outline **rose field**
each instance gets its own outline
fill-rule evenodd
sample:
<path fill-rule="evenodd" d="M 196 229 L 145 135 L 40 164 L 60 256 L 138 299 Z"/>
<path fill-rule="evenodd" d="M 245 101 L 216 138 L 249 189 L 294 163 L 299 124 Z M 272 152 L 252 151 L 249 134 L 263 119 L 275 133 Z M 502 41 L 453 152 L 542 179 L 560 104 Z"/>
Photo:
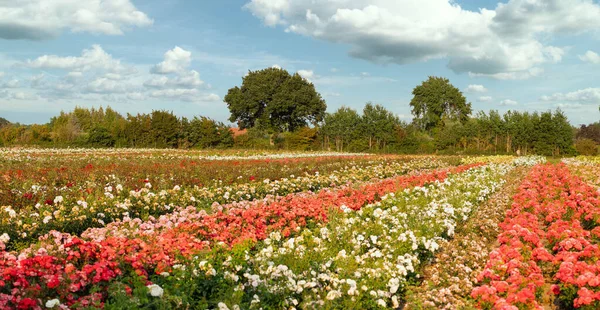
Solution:
<path fill-rule="evenodd" d="M 600 309 L 600 157 L 581 157 L 548 161 L 544 157 L 375 155 L 343 153 L 293 153 L 245 151 L 192 151 L 145 149 L 0 149 L 0 309 L 433 309 Z"/>

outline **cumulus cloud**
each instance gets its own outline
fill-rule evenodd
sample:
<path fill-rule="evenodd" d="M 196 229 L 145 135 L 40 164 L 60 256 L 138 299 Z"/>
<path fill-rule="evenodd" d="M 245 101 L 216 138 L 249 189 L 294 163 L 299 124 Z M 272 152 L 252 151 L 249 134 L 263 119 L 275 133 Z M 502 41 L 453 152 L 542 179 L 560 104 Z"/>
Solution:
<path fill-rule="evenodd" d="M 155 66 L 151 69 L 151 73 L 158 74 L 164 74 L 175 73 L 180 72 L 184 70 L 190 65 L 191 61 L 191 52 L 177 46 L 173 49 L 168 51 L 164 54 L 164 60 L 160 63 Z"/>
<path fill-rule="evenodd" d="M 518 105 L 518 102 L 510 99 L 505 99 L 507 100 L 503 100 L 499 103 L 503 106 L 513 106 Z"/>
<path fill-rule="evenodd" d="M 0 91 L 0 98 L 6 99 L 9 100 L 36 100 L 40 97 L 34 94 L 33 94 L 20 91 L 13 92 L 5 90 L 1 90 L 3 91 Z"/>
<path fill-rule="evenodd" d="M 46 83 L 44 79 L 45 77 L 44 73 L 40 73 L 40 74 L 32 76 L 29 78 L 30 84 L 32 88 L 42 88 L 46 86 Z"/>
<path fill-rule="evenodd" d="M 198 88 L 204 85 L 204 81 L 200 80 L 200 75 L 196 70 L 192 70 L 189 72 L 183 72 L 176 77 L 170 78 L 166 76 L 155 76 L 143 83 L 145 87 L 152 88 Z"/>
<path fill-rule="evenodd" d="M 196 89 L 164 89 L 150 92 L 150 96 L 155 98 L 168 99 L 176 99 L 184 101 L 194 102 L 203 101 L 208 101 L 212 102 L 216 101 L 220 101 L 220 97 L 215 94 L 202 94 Z"/>
<path fill-rule="evenodd" d="M 559 103 L 555 104 L 555 106 L 561 109 L 578 109 L 583 107 L 585 105 L 578 103 Z"/>
<path fill-rule="evenodd" d="M 474 77 L 486 77 L 501 80 L 524 80 L 541 75 L 545 71 L 541 68 L 536 68 L 532 68 L 528 70 L 516 72 L 504 72 L 492 74 L 488 74 L 478 73 L 469 72 L 469 76 Z"/>
<path fill-rule="evenodd" d="M 600 103 L 600 88 L 588 88 L 584 89 L 578 90 L 572 92 L 564 93 L 557 93 L 550 95 L 546 95 L 541 97 L 542 101 L 552 102 L 565 101 L 583 103 Z"/>
<path fill-rule="evenodd" d="M 87 85 L 86 89 L 88 92 L 104 94 L 109 93 L 124 93 L 128 92 L 128 86 L 118 81 L 113 80 L 103 77 L 94 80 Z"/>
<path fill-rule="evenodd" d="M 40 40 L 54 38 L 66 29 L 75 32 L 85 32 L 97 34 L 120 35 L 129 27 L 143 27 L 152 25 L 153 21 L 144 13 L 140 11 L 128 0 L 90 0 L 86 1 L 68 0 L 57 1 L 53 0 L 23 0 L 19 1 L 0 1 L 0 39 L 17 39 Z"/>
<path fill-rule="evenodd" d="M 18 88 L 20 85 L 20 83 L 18 79 L 12 79 L 5 82 L 1 82 L 0 84 L 0 88 Z"/>
<path fill-rule="evenodd" d="M 478 101 L 483 102 L 490 102 L 494 99 L 490 96 L 482 96 L 478 98 Z"/>
<path fill-rule="evenodd" d="M 84 50 L 80 56 L 68 56 L 46 55 L 20 63 L 21 65 L 34 69 L 51 69 L 57 71 L 64 71 L 63 76 L 56 73 L 48 74 L 40 73 L 29 77 L 27 81 L 31 82 L 31 89 L 37 89 L 42 97 L 51 100 L 91 100 L 117 102 L 152 100 L 159 100 L 197 102 L 212 102 L 220 99 L 217 95 L 200 91 L 211 87 L 201 80 L 199 72 L 188 68 L 191 64 L 191 53 L 178 47 L 166 52 L 162 61 L 155 65 L 133 65 L 122 62 L 104 51 L 101 46 L 95 45 L 90 49 Z M 18 84 L 0 81 L 0 88 L 22 87 Z M 10 98 L 17 96 L 12 93 L 3 92 L 5 98 Z"/>
<path fill-rule="evenodd" d="M 123 65 L 120 60 L 114 58 L 109 54 L 99 45 L 93 45 L 91 49 L 84 49 L 80 57 L 71 56 L 63 57 L 55 55 L 44 55 L 32 60 L 27 60 L 25 65 L 31 68 L 46 69 L 59 69 L 77 72 L 93 70 L 102 70 L 114 73 L 134 73 L 135 69 L 129 66 Z"/>
<path fill-rule="evenodd" d="M 495 9 L 465 10 L 452 0 L 350 0 L 328 1 L 298 0 L 281 1 L 251 0 L 245 6 L 253 15 L 262 20 L 265 25 L 283 27 L 286 31 L 350 46 L 349 55 L 379 63 L 391 63 L 404 64 L 443 58 L 448 59 L 448 67 L 457 73 L 468 72 L 474 75 L 502 79 L 524 79 L 534 77 L 540 70 L 530 71 L 546 63 L 555 63 L 561 61 L 565 53 L 565 48 L 545 44 L 540 38 L 566 34 L 577 34 L 600 29 L 600 4 L 589 0 L 511 0 L 506 3 L 499 3 Z"/>
<path fill-rule="evenodd" d="M 299 70 L 298 73 L 301 77 L 309 81 L 309 82 L 316 77 L 313 70 Z"/>
<path fill-rule="evenodd" d="M 590 50 L 588 50 L 584 55 L 580 55 L 578 56 L 581 61 L 582 59 L 582 61 L 594 64 L 600 64 L 600 55 Z"/>
<path fill-rule="evenodd" d="M 469 85 L 468 86 L 465 90 L 465 92 L 470 93 L 484 93 L 488 91 L 483 85 L 473 84 Z"/>

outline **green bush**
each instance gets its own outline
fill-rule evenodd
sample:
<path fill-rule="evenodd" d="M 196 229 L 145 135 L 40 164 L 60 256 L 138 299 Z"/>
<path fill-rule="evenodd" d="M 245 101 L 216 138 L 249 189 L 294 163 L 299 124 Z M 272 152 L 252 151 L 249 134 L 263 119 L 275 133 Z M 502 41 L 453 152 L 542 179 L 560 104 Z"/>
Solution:
<path fill-rule="evenodd" d="M 576 149 L 579 155 L 588 155 L 593 156 L 598 154 L 598 146 L 595 141 L 586 138 L 582 138 L 577 140 L 575 146 Z"/>

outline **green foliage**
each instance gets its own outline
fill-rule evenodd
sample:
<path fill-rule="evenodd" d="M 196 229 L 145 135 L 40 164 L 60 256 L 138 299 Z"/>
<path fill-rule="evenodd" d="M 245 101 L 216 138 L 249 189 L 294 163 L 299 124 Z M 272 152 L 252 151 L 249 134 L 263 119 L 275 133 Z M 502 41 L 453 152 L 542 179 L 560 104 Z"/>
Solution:
<path fill-rule="evenodd" d="M 0 117 L 0 128 L 7 126 L 11 124 L 12 123 L 4 118 Z"/>
<path fill-rule="evenodd" d="M 443 119 L 445 118 L 462 122 L 466 122 L 472 111 L 471 104 L 467 102 L 461 91 L 450 83 L 448 79 L 440 77 L 431 77 L 426 81 L 413 89 L 413 98 L 410 103 L 414 117 L 414 122 L 422 129 L 429 131 L 438 126 L 443 126 Z"/>
<path fill-rule="evenodd" d="M 103 127 L 93 127 L 88 136 L 87 141 L 90 145 L 100 147 L 113 147 L 116 141 L 115 139 L 109 130 Z"/>
<path fill-rule="evenodd" d="M 360 136 L 359 129 L 361 118 L 359 114 L 354 109 L 343 106 L 333 113 L 327 113 L 322 128 L 322 132 L 326 140 L 324 143 L 329 147 L 332 143 L 336 151 L 342 151 L 347 150 L 349 144 Z"/>
<path fill-rule="evenodd" d="M 600 143 L 600 123 L 597 122 L 589 125 L 581 125 L 576 135 L 577 140 L 578 139 L 590 139 L 596 142 L 596 143 Z"/>
<path fill-rule="evenodd" d="M 177 117 L 171 112 L 163 111 L 153 111 L 151 114 L 151 120 L 150 122 L 152 135 L 154 142 L 154 147 L 176 147 L 178 143 L 179 127 L 179 121 Z"/>
<path fill-rule="evenodd" d="M 314 85 L 297 74 L 291 75 L 285 70 L 276 68 L 268 68 L 263 70 L 251 71 L 243 78 L 242 85 L 230 89 L 224 99 L 231 113 L 230 122 L 237 122 L 239 127 L 243 129 L 256 127 L 273 132 L 293 131 L 310 123 L 314 125 L 324 118 L 326 105 L 320 94 L 315 90 Z"/>
<path fill-rule="evenodd" d="M 585 155 L 594 156 L 598 154 L 598 145 L 594 140 L 585 138 L 581 138 L 583 139 L 578 139 L 576 142 L 575 147 L 579 155 Z"/>

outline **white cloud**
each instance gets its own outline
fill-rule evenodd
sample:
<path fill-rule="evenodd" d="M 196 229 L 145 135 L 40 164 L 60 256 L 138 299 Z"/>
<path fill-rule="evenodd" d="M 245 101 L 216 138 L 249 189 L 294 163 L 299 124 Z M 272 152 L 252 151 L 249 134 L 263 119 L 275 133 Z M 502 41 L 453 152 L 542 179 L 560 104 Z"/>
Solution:
<path fill-rule="evenodd" d="M 174 78 L 170 78 L 166 76 L 155 76 L 145 82 L 144 81 L 144 86 L 151 88 L 198 88 L 204 85 L 204 81 L 200 80 L 200 76 L 198 72 L 193 70 L 189 72 L 183 72 L 178 76 Z"/>
<path fill-rule="evenodd" d="M 588 50 L 584 55 L 580 55 L 578 56 L 581 61 L 582 59 L 582 61 L 594 64 L 600 64 L 600 55 L 590 50 Z"/>
<path fill-rule="evenodd" d="M 215 94 L 202 94 L 196 89 L 165 89 L 163 90 L 158 90 L 150 92 L 150 96 L 155 98 L 168 99 L 175 99 L 179 100 L 193 102 L 204 101 L 208 101 L 212 102 L 221 100 L 219 96 Z"/>
<path fill-rule="evenodd" d="M 155 76 L 145 82 L 144 83 L 143 85 L 149 88 L 162 88 L 166 87 L 168 82 L 169 82 L 169 78 L 165 76 Z"/>
<path fill-rule="evenodd" d="M 201 91 L 211 87 L 201 80 L 199 72 L 188 68 L 191 64 L 191 53 L 176 47 L 165 54 L 165 58 L 157 65 L 135 65 L 124 63 L 108 54 L 98 45 L 94 45 L 92 49 L 84 50 L 79 57 L 67 56 L 46 55 L 20 64 L 35 69 L 45 69 L 66 70 L 63 76 L 53 73 L 33 75 L 27 79 L 31 82 L 31 89 L 38 89 L 42 99 L 55 100 L 88 100 L 92 102 L 122 102 L 147 100 L 153 102 L 167 99 L 168 102 L 184 101 L 193 102 L 211 102 L 221 99 L 217 95 Z M 21 85 L 4 83 L 0 82 L 0 87 L 9 86 L 16 87 Z M 7 92 L 3 92 L 4 97 L 9 98 L 17 96 Z"/>
<path fill-rule="evenodd" d="M 97 34 L 118 35 L 123 34 L 124 30 L 132 26 L 141 27 L 152 25 L 153 21 L 144 13 L 140 11 L 128 0 L 88 0 L 84 1 L 70 0 L 22 0 L 18 1 L 0 1 L 0 38 L 7 39 L 18 39 L 41 40 L 55 37 L 65 30 L 69 30 L 73 32 L 87 32 Z"/>
<path fill-rule="evenodd" d="M 200 73 L 194 70 L 192 70 L 189 72 L 183 73 L 175 79 L 172 81 L 172 85 L 177 87 L 188 88 L 197 88 L 203 86 L 204 82 L 200 79 Z"/>
<path fill-rule="evenodd" d="M 541 100 L 550 102 L 565 101 L 584 103 L 584 102 L 591 103 L 600 103 L 600 88 L 588 88 L 584 89 L 578 90 L 572 92 L 566 93 L 556 93 L 552 95 L 546 95 L 541 97 Z"/>
<path fill-rule="evenodd" d="M 555 104 L 555 106 L 561 109 L 578 109 L 584 106 L 583 104 L 577 103 L 557 103 L 559 104 Z"/>
<path fill-rule="evenodd" d="M 190 65 L 191 61 L 191 52 L 183 49 L 175 45 L 175 48 L 166 52 L 164 55 L 164 60 L 160 63 L 155 66 L 151 69 L 151 73 L 160 74 L 164 74 L 175 73 L 183 71 Z"/>
<path fill-rule="evenodd" d="M 89 83 L 86 88 L 86 91 L 94 93 L 128 93 L 128 86 L 122 82 L 113 80 L 103 77 L 102 78 L 98 78 Z"/>
<path fill-rule="evenodd" d="M 489 102 L 493 100 L 494 99 L 490 96 L 482 96 L 478 98 L 478 101 L 483 102 Z"/>
<path fill-rule="evenodd" d="M 46 86 L 46 84 L 44 80 L 45 76 L 45 74 L 44 73 L 40 73 L 40 74 L 32 76 L 29 78 L 30 84 L 32 88 L 42 88 Z"/>
<path fill-rule="evenodd" d="M 513 106 L 518 105 L 518 102 L 510 99 L 505 99 L 507 100 L 503 100 L 499 103 L 503 106 Z"/>
<path fill-rule="evenodd" d="M 131 100 L 133 100 L 137 101 L 146 99 L 146 97 L 143 93 L 139 92 L 134 92 L 132 93 L 128 93 L 126 97 Z"/>
<path fill-rule="evenodd" d="M 309 81 L 311 81 L 316 77 L 313 71 L 311 70 L 298 70 L 298 74 L 305 79 Z"/>
<path fill-rule="evenodd" d="M 541 68 L 533 68 L 524 71 L 514 72 L 504 72 L 500 73 L 490 74 L 475 73 L 469 72 L 469 76 L 474 77 L 487 77 L 500 80 L 524 80 L 541 75 L 545 71 Z"/>
<path fill-rule="evenodd" d="M 286 31 L 350 46 L 350 56 L 380 63 L 393 63 L 404 64 L 443 58 L 448 59 L 448 66 L 455 72 L 469 72 L 476 76 L 485 76 L 501 79 L 524 79 L 536 76 L 529 71 L 547 63 L 560 62 L 566 52 L 565 48 L 548 45 L 540 39 L 565 34 L 577 34 L 600 29 L 600 5 L 590 0 L 510 0 L 506 3 L 499 3 L 495 9 L 465 10 L 453 0 L 349 0 L 329 1 L 295 0 L 281 1 L 251 0 L 244 7 L 269 26 L 282 26 Z"/>
<path fill-rule="evenodd" d="M 0 88 L 18 88 L 20 85 L 20 83 L 18 79 L 12 79 L 6 82 L 0 83 Z"/>
<path fill-rule="evenodd" d="M 6 74 L 4 72 L 0 71 L 0 78 L 1 78 Z"/>
<path fill-rule="evenodd" d="M 473 84 L 469 85 L 468 86 L 465 90 L 465 92 L 470 93 L 484 93 L 488 91 L 483 85 Z"/>
<path fill-rule="evenodd" d="M 37 95 L 32 94 L 19 91 L 12 94 L 12 98 L 18 100 L 35 100 L 39 98 Z"/>
<path fill-rule="evenodd" d="M 2 98 L 10 100 L 35 100 L 39 99 L 39 96 L 32 94 L 20 91 L 15 92 L 11 92 L 4 90 L 0 92 L 0 98 Z"/>
<path fill-rule="evenodd" d="M 275 64 L 271 67 L 277 69 L 282 69 L 282 67 L 280 65 L 276 64 Z"/>
<path fill-rule="evenodd" d="M 102 70 L 114 73 L 134 73 L 134 68 L 122 65 L 120 60 L 114 59 L 111 55 L 104 51 L 100 45 L 93 45 L 91 49 L 84 49 L 80 57 L 72 57 L 74 56 L 63 57 L 55 55 L 44 55 L 39 57 L 34 60 L 27 60 L 25 65 L 32 68 L 47 69 L 59 69 L 76 71 L 77 72 L 93 70 Z"/>

